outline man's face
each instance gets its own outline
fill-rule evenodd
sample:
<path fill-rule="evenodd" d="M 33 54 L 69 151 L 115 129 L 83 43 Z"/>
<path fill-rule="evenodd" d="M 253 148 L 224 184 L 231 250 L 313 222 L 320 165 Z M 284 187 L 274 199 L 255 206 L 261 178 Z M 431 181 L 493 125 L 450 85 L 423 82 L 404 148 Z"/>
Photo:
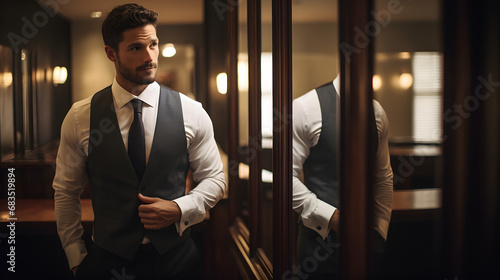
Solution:
<path fill-rule="evenodd" d="M 117 59 L 117 75 L 121 77 L 123 82 L 138 85 L 146 85 L 155 81 L 157 73 L 158 59 L 159 52 L 158 43 L 159 41 L 156 35 L 156 30 L 154 26 L 150 24 L 147 25 L 127 30 L 123 32 L 123 40 L 118 44 Z"/>

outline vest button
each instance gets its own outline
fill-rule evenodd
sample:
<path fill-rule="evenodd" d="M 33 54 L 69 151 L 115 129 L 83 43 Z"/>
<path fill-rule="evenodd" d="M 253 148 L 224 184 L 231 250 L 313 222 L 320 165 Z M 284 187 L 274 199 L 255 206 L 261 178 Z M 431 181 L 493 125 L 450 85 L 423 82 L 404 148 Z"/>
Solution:
<path fill-rule="evenodd" d="M 317 230 L 321 230 L 322 229 L 321 226 L 317 226 Z"/>
<path fill-rule="evenodd" d="M 189 223 L 189 221 L 185 221 L 184 225 L 185 223 L 186 227 Z"/>

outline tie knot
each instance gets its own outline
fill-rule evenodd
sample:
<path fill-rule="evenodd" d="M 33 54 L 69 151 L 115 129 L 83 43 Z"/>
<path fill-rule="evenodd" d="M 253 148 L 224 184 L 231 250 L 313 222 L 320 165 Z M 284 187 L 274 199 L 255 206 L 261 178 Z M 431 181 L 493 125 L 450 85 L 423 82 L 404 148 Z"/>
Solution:
<path fill-rule="evenodd" d="M 142 113 L 142 103 L 144 103 L 140 100 L 135 98 L 130 101 L 131 102 L 134 109 L 134 113 Z"/>

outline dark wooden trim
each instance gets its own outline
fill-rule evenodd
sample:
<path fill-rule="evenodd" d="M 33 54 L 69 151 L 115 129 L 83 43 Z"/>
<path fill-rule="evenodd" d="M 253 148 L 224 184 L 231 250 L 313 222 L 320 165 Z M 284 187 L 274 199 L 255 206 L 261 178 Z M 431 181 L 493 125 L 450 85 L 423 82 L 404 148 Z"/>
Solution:
<path fill-rule="evenodd" d="M 373 40 L 366 46 L 360 46 L 356 44 L 355 35 L 356 26 L 362 30 L 369 21 L 373 1 L 356 0 L 340 0 L 339 5 L 339 19 L 341 74 L 341 167 L 340 171 L 341 185 L 340 207 L 341 215 L 341 238 L 342 242 L 341 255 L 341 274 L 344 279 L 365 279 L 367 275 L 369 223 L 369 180 L 370 176 L 369 163 L 369 109 L 372 105 L 372 94 L 373 56 L 372 52 Z M 359 52 L 345 52 L 346 47 L 356 48 Z"/>
<path fill-rule="evenodd" d="M 239 163 L 238 158 L 239 132 L 239 126 L 238 77 L 237 67 L 238 61 L 238 54 L 239 50 L 238 45 L 238 11 L 237 7 L 232 9 L 228 9 L 226 28 L 228 33 L 227 62 L 227 71 L 228 89 L 227 93 L 228 121 L 228 144 L 229 148 L 228 153 L 229 180 L 228 185 L 230 205 L 230 222 L 234 221 L 238 213 L 238 183 L 239 171 L 238 167 Z"/>
<path fill-rule="evenodd" d="M 264 251 L 260 248 L 258 248 L 253 259 L 256 267 L 260 274 L 265 276 L 265 279 L 273 279 L 273 267 L 271 262 L 268 258 Z"/>
<path fill-rule="evenodd" d="M 244 279 L 272 279 L 273 276 L 269 277 L 269 267 L 266 260 L 264 255 L 258 253 L 255 255 L 262 256 L 256 260 L 256 259 L 251 257 L 249 244 L 248 243 L 248 230 L 245 225 L 241 220 L 242 219 L 237 218 L 234 225 L 230 227 L 230 234 L 233 240 L 233 246 L 232 250 L 236 260 L 236 265 L 240 275 Z M 260 249 L 256 251 L 260 253 Z"/>
<path fill-rule="evenodd" d="M 250 172 L 249 177 L 249 209 L 250 213 L 249 218 L 250 242 L 251 256 L 255 253 L 260 244 L 260 230 L 259 221 L 261 210 L 260 203 L 260 199 L 262 191 L 261 169 L 261 148 L 262 144 L 261 131 L 261 0 L 247 1 L 248 54 L 249 78 L 248 100 L 249 112 L 249 149 L 251 152 L 247 155 L 251 158 L 248 159 Z"/>
<path fill-rule="evenodd" d="M 273 161 L 273 274 L 275 279 L 281 279 L 282 274 L 291 269 L 292 262 L 291 251 L 295 244 L 291 237 L 292 227 L 291 223 L 292 211 L 292 118 L 292 35 L 292 9 L 291 0 L 273 0 L 272 9 L 273 65 Z"/>

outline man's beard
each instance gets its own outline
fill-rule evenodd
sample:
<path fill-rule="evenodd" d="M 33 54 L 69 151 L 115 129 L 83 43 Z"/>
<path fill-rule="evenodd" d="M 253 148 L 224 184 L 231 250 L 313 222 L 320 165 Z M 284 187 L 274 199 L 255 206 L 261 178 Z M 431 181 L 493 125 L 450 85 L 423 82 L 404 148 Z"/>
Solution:
<path fill-rule="evenodd" d="M 120 60 L 118 56 L 118 69 L 122 77 L 131 82 L 142 85 L 147 85 L 152 83 L 155 81 L 157 74 L 157 63 L 152 62 L 148 64 L 145 64 L 141 66 L 136 68 L 135 71 L 129 68 L 122 65 Z M 150 71 L 154 71 L 154 74 L 141 77 L 137 74 L 141 69 L 149 67 L 150 67 L 154 68 Z"/>

